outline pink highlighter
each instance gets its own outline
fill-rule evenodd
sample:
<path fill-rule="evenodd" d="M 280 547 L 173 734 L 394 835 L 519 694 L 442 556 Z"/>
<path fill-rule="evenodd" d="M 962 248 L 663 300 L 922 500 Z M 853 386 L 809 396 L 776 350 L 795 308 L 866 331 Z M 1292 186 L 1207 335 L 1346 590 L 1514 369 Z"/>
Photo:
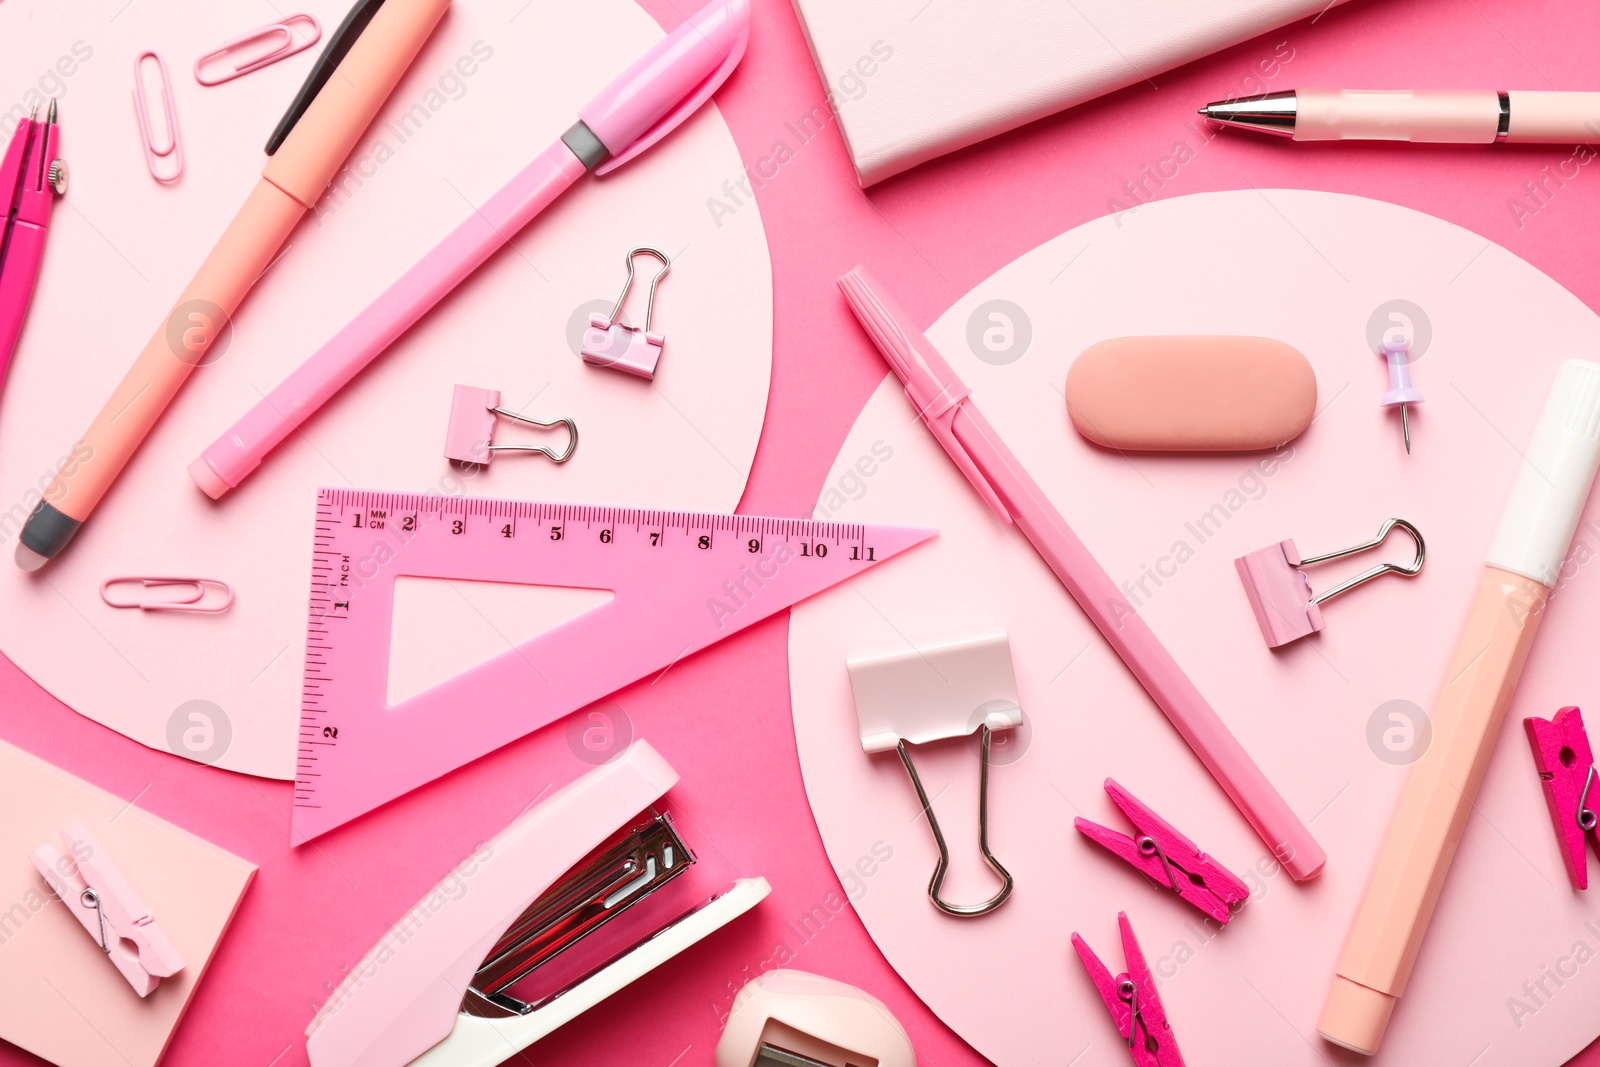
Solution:
<path fill-rule="evenodd" d="M 269 453 L 521 229 L 588 171 L 602 176 L 643 153 L 698 110 L 724 82 L 743 56 L 749 35 L 749 0 L 716 0 L 693 15 L 625 71 L 579 113 L 579 119 L 560 139 L 517 175 L 215 441 L 187 469 L 199 487 L 214 500 L 241 483 Z"/>

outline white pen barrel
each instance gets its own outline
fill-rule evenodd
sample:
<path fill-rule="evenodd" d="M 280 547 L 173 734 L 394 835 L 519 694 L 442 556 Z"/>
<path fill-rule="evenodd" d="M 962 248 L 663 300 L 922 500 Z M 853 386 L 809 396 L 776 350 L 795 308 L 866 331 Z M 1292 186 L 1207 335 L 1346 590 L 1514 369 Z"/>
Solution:
<path fill-rule="evenodd" d="M 1443 143 L 1491 143 L 1496 140 L 1499 123 L 1499 94 L 1493 90 L 1338 90 L 1297 88 L 1294 141 L 1359 140 L 1386 140 Z M 1574 95 L 1570 94 L 1513 94 L 1513 98 L 1522 95 Z"/>

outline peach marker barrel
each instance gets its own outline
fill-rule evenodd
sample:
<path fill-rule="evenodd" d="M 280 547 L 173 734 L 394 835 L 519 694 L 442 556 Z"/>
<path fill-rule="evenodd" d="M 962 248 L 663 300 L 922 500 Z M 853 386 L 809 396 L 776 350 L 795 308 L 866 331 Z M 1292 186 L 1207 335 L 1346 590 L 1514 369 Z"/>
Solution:
<path fill-rule="evenodd" d="M 439 22 L 451 0 L 385 0 L 362 29 L 348 19 L 328 48 L 349 32 L 359 34 L 266 165 L 255 188 L 72 452 L 70 461 L 58 470 L 20 532 L 14 559 L 23 570 L 35 571 L 64 549 L 101 500 L 196 367 L 206 362 L 213 343 L 231 327 L 231 317 L 306 211 L 314 205 Z"/>
<path fill-rule="evenodd" d="M 1317 1029 L 1326 1040 L 1367 1055 L 1376 1053 L 1398 999 L 1402 996 L 1521 673 L 1600 464 L 1600 364 L 1572 359 L 1561 366 L 1489 550 L 1484 573 L 1431 712 L 1431 743 L 1409 773 L 1342 952 Z"/>

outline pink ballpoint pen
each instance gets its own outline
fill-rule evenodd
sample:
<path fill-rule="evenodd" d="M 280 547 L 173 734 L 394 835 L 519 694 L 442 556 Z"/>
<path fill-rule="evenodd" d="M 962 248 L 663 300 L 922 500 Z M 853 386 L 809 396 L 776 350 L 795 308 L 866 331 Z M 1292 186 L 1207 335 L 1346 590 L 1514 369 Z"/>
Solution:
<path fill-rule="evenodd" d="M 213 499 L 237 486 L 277 446 L 497 250 L 588 171 L 602 176 L 644 152 L 695 112 L 720 87 L 743 56 L 749 35 L 749 0 L 717 0 L 696 13 L 632 65 L 579 113 L 579 121 L 476 211 L 207 448 L 188 468 L 192 478 Z"/>
<path fill-rule="evenodd" d="M 1325 853 L 1146 624 L 977 409 L 964 385 L 941 355 L 869 273 L 860 265 L 839 279 L 840 287 L 862 325 L 901 381 L 916 411 L 958 467 L 1003 523 L 1015 523 L 1294 879 L 1305 880 L 1318 875 L 1326 860 Z"/>

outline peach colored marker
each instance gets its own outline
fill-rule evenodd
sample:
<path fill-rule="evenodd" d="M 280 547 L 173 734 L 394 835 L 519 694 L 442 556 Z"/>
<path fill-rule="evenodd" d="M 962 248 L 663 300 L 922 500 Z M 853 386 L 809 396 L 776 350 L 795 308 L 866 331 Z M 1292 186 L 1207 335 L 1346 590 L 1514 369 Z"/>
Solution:
<path fill-rule="evenodd" d="M 451 0 L 360 0 L 333 37 L 267 148 L 271 156 L 255 188 L 71 454 L 72 460 L 58 471 L 21 531 L 14 559 L 23 570 L 36 571 L 65 547 L 92 512 L 196 366 L 202 364 L 216 339 L 231 329 L 231 317 L 257 278 L 268 268 L 292 229 L 316 202 L 442 17 Z"/>
<path fill-rule="evenodd" d="M 1341 955 L 1318 1026 L 1323 1038 L 1363 1054 L 1375 1054 L 1398 999 L 1402 996 L 1504 718 L 1600 464 L 1600 364 L 1572 359 L 1561 366 L 1487 555 L 1486 567 L 1431 712 L 1431 742 L 1410 770 Z"/>

